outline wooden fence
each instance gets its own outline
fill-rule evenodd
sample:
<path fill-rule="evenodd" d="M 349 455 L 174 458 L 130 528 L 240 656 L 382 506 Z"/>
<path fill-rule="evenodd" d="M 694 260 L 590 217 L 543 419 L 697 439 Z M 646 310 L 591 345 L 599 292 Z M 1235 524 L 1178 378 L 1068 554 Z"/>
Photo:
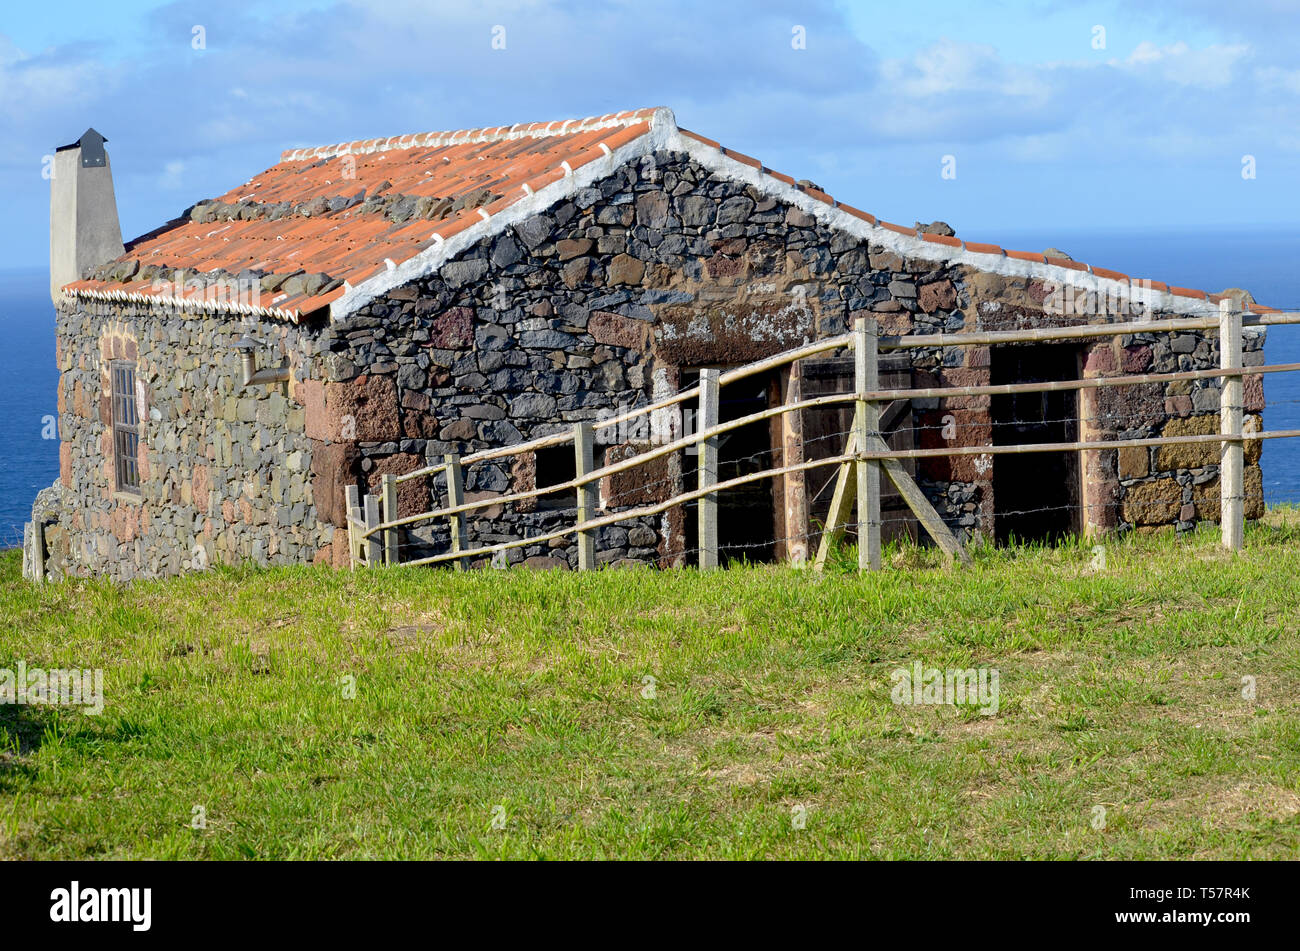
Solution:
<path fill-rule="evenodd" d="M 820 569 L 849 524 L 859 525 L 858 565 L 863 571 L 881 568 L 881 490 L 886 477 L 950 563 L 969 563 L 969 555 L 903 464 L 905 459 L 946 456 L 1098 450 L 1205 443 L 1220 444 L 1220 517 L 1223 547 L 1236 550 L 1242 546 L 1244 518 L 1244 442 L 1300 436 L 1300 430 L 1243 432 L 1243 376 L 1295 371 L 1300 363 L 1243 367 L 1243 328 L 1300 323 L 1300 313 L 1245 314 L 1226 298 L 1217 317 L 1173 318 L 1024 330 L 880 336 L 874 319 L 858 319 L 851 333 L 828 338 L 731 370 L 701 370 L 699 383 L 673 396 L 605 420 L 576 423 L 570 431 L 465 455 L 447 454 L 442 462 L 400 475 L 382 475 L 380 495 L 361 495 L 357 485 L 347 488 L 347 518 L 352 565 L 451 563 L 462 571 L 475 559 L 575 536 L 579 569 L 596 567 L 595 533 L 603 527 L 656 514 L 698 500 L 698 566 L 706 571 L 719 565 L 718 494 L 739 486 L 832 465 L 839 466 L 829 514 L 813 564 Z M 881 406 L 892 401 L 939 397 L 968 397 L 1092 389 L 1222 377 L 1219 434 L 898 450 L 887 447 L 879 429 Z M 1119 335 L 1214 330 L 1219 334 L 1221 360 L 1219 368 L 1032 383 L 881 389 L 878 380 L 881 351 L 1060 341 Z M 718 482 L 718 437 L 747 425 L 812 409 L 847 404 L 853 406 L 853 424 L 841 454 L 800 461 Z M 822 354 L 846 349 L 854 352 L 854 393 L 791 399 L 732 421 L 718 422 L 721 387 Z M 558 484 L 468 502 L 464 501 L 464 472 L 470 465 L 560 446 L 571 446 L 575 455 L 575 478 Z M 698 485 L 659 502 L 601 515 L 597 511 L 597 483 L 602 479 L 632 470 L 693 446 L 699 446 Z M 471 512 L 573 490 L 577 500 L 575 524 L 525 538 L 471 548 L 467 527 Z M 689 401 L 697 405 L 697 431 L 598 469 L 593 464 L 595 432 L 676 409 Z M 397 500 L 400 483 L 445 475 L 448 504 L 426 512 L 399 518 Z M 401 533 L 414 525 L 446 518 L 450 531 L 449 552 L 402 560 Z"/>

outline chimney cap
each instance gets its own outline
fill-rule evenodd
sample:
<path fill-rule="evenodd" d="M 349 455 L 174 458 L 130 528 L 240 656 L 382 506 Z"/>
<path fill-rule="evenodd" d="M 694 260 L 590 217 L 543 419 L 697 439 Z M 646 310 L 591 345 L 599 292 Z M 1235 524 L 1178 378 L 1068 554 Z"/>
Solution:
<path fill-rule="evenodd" d="M 82 167 L 103 167 L 106 163 L 104 144 L 108 141 L 105 137 L 92 127 L 87 129 L 77 141 L 57 148 L 56 151 L 63 151 L 75 148 L 80 148 L 82 153 L 81 158 Z"/>

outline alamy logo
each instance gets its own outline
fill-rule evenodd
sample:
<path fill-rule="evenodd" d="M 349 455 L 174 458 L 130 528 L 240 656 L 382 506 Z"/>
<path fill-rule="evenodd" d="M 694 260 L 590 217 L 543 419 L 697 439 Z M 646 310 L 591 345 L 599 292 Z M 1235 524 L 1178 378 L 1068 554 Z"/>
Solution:
<path fill-rule="evenodd" d="M 1149 318 L 1153 315 L 1155 288 L 1151 281 L 1143 280 L 1125 284 L 1088 289 L 1052 281 L 1044 282 L 1045 298 L 1043 305 L 1044 313 L 1054 316 L 1105 316 L 1114 318 L 1133 317 Z"/>
<path fill-rule="evenodd" d="M 15 670 L 0 667 L 0 704 L 80 706 L 86 715 L 97 715 L 103 712 L 103 671 L 99 669 L 57 669 L 29 668 L 20 659 Z"/>
<path fill-rule="evenodd" d="M 50 920 L 57 923 L 96 922 L 130 922 L 135 932 L 149 931 L 151 924 L 151 888 L 82 888 L 75 879 L 68 888 L 56 888 L 51 893 Z"/>
<path fill-rule="evenodd" d="M 999 703 L 999 670 L 990 668 L 968 669 L 952 669 L 924 668 L 918 660 L 910 671 L 905 668 L 896 669 L 891 675 L 892 683 L 891 698 L 895 704 L 915 705 L 976 705 L 982 715 L 996 715 Z"/>

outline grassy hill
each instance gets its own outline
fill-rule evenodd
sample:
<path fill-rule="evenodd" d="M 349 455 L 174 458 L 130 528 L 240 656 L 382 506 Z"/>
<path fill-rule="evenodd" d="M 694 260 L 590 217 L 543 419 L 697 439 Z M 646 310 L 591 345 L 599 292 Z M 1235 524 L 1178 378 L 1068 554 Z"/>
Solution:
<path fill-rule="evenodd" d="M 0 667 L 103 667 L 106 706 L 101 716 L 42 706 L 0 706 L 0 858 L 719 857 L 1292 857 L 1300 853 L 1300 531 L 1293 511 L 1276 512 L 1247 531 L 1248 550 L 1233 558 L 1208 530 L 1183 541 L 1164 536 L 1109 542 L 1101 568 L 1091 546 L 978 552 L 972 570 L 943 571 L 924 550 L 893 551 L 891 570 L 872 575 L 755 566 L 716 573 L 613 571 L 586 574 L 393 569 L 344 574 L 315 569 L 217 570 L 123 588 L 95 581 L 33 588 L 20 581 L 18 553 L 0 555 Z M 891 672 L 917 663 L 936 668 L 997 668 L 1001 695 L 996 716 L 966 706 L 894 704 Z M 1243 677 L 1255 678 L 1255 699 L 1243 697 Z"/>

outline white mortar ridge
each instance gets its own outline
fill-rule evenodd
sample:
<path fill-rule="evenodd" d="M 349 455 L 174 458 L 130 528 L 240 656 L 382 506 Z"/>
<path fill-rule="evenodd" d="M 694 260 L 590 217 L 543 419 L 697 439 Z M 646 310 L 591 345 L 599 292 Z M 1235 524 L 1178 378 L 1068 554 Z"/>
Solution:
<path fill-rule="evenodd" d="M 161 307 L 169 307 L 179 311 L 236 313 L 248 316 L 258 315 L 296 322 L 301 315 L 295 311 L 288 311 L 281 308 L 270 308 L 235 302 L 221 302 L 197 298 L 179 298 L 172 295 L 121 291 L 102 291 L 91 289 L 78 289 L 71 292 L 71 296 L 93 300 L 152 304 Z"/>
<path fill-rule="evenodd" d="M 368 140 L 358 140 L 338 144 L 284 151 L 280 161 L 299 161 L 309 159 L 326 158 L 347 154 L 365 154 L 396 149 L 438 147 L 462 144 L 506 141 L 524 138 L 543 138 L 611 128 L 624 127 L 646 121 L 645 110 L 637 110 L 580 119 L 558 120 L 547 123 L 518 124 L 508 127 L 492 127 L 451 132 L 444 131 Z"/>

